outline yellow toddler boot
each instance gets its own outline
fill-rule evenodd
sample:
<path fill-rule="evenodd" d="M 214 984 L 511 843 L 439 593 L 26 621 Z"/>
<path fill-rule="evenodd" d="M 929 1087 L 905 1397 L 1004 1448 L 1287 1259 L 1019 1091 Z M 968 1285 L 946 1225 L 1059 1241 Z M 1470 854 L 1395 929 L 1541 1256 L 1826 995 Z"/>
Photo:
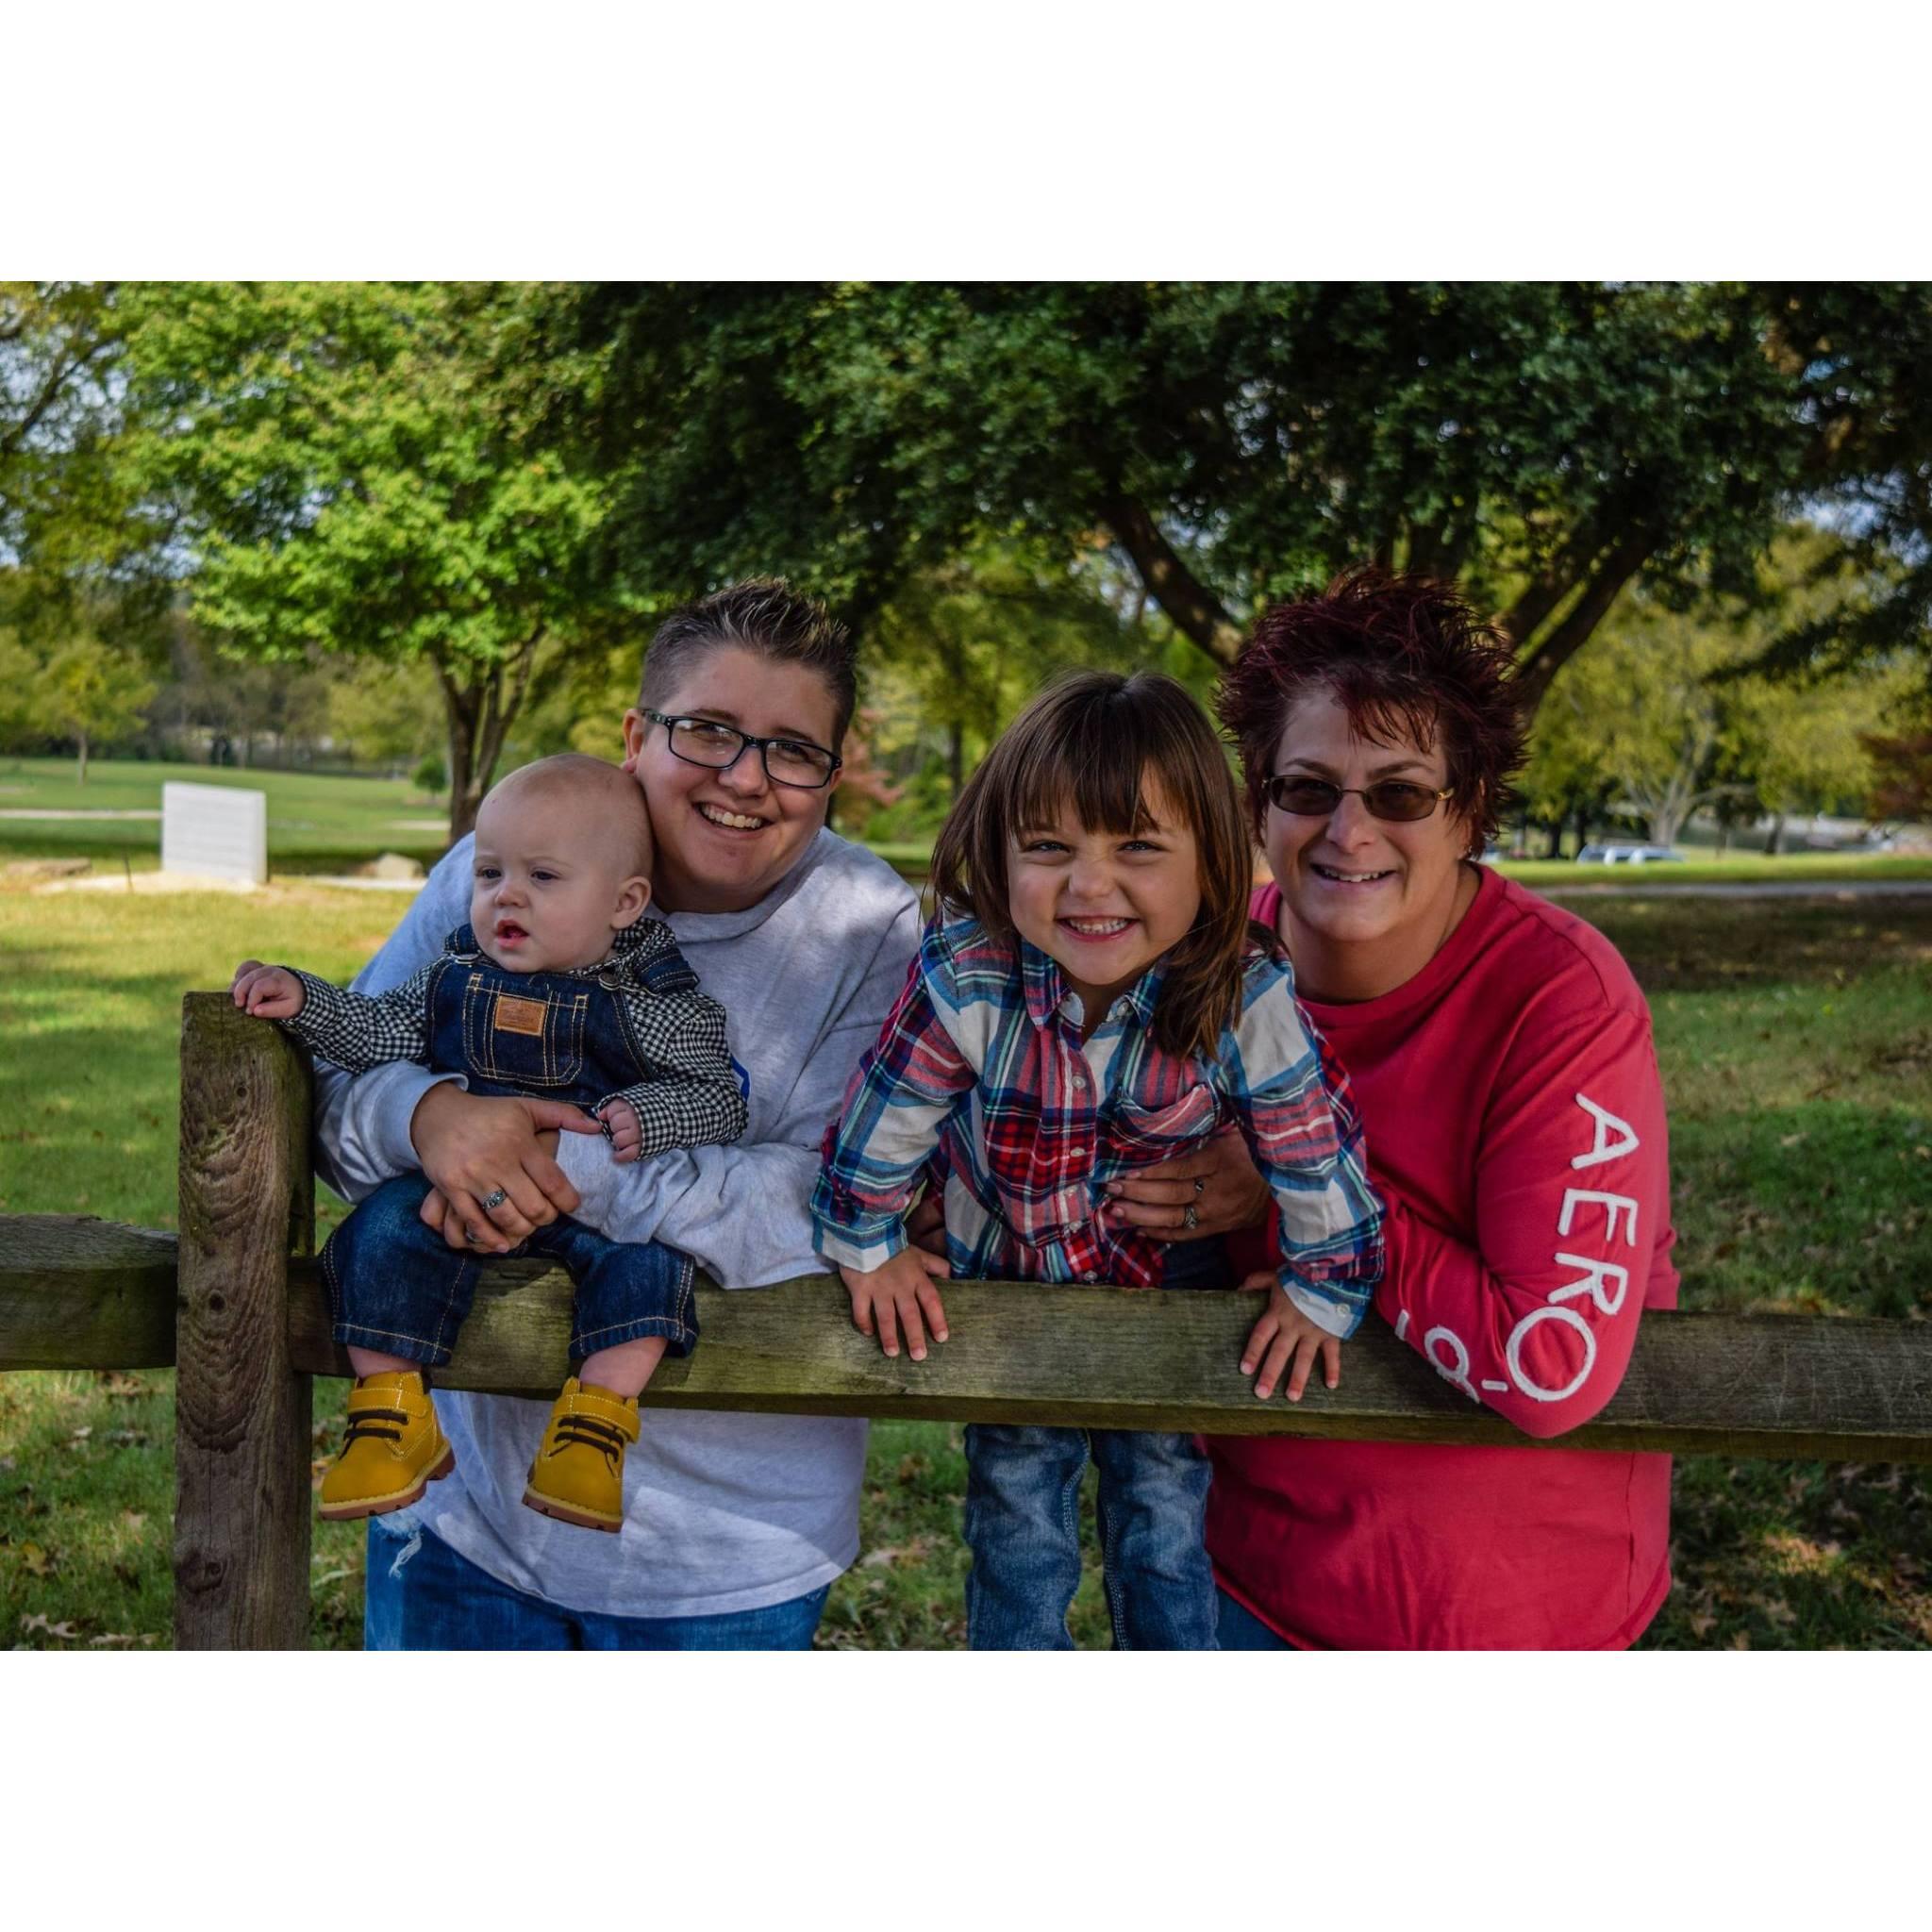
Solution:
<path fill-rule="evenodd" d="M 358 1379 L 348 1397 L 344 1446 L 324 1477 L 318 1514 L 328 1520 L 349 1520 L 400 1509 L 421 1499 L 428 1483 L 447 1475 L 455 1467 L 454 1454 L 441 1431 L 421 1373 L 389 1372 Z"/>
<path fill-rule="evenodd" d="M 614 1533 L 620 1529 L 624 1515 L 622 1480 L 625 1450 L 640 1438 L 639 1411 L 636 1397 L 626 1398 L 572 1377 L 558 1396 L 531 1469 L 523 1500 L 525 1505 L 549 1517 L 584 1527 Z"/>

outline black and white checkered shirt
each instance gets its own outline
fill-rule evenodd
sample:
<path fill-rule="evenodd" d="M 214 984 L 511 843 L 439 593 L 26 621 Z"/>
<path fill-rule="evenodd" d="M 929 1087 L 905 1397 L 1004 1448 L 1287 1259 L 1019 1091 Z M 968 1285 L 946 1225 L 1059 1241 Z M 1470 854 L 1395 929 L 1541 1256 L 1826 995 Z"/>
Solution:
<path fill-rule="evenodd" d="M 667 924 L 646 917 L 616 936 L 610 959 L 559 974 L 620 1003 L 629 1041 L 649 1071 L 648 1079 L 603 1095 L 589 1109 L 601 1123 L 610 1104 L 622 1100 L 634 1109 L 641 1130 L 640 1158 L 673 1148 L 734 1142 L 744 1131 L 748 1108 L 728 1049 L 724 1008 L 699 991 Z M 443 954 L 387 993 L 372 997 L 352 991 L 293 968 L 305 990 L 304 1007 L 286 1025 L 320 1056 L 354 1074 L 406 1059 L 443 1072 L 469 1073 L 467 1065 L 441 1066 L 431 1058 L 430 992 L 439 973 L 475 960 L 474 936 L 466 926 L 448 936 Z"/>

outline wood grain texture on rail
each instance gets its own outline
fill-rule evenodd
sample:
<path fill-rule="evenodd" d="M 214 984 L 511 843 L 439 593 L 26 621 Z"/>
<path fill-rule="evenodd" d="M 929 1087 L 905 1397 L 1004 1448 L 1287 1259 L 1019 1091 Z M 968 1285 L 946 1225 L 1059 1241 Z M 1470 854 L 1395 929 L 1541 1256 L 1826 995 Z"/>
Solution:
<path fill-rule="evenodd" d="M 75 1215 L 40 1214 L 0 1217 L 0 1371 L 31 1369 L 130 1370 L 171 1366 L 175 1359 L 175 1320 L 177 1248 L 175 1235 Z"/>
<path fill-rule="evenodd" d="M 1538 1445 L 1450 1384 L 1377 1321 L 1345 1345 L 1341 1387 L 1311 1387 L 1299 1404 L 1257 1401 L 1237 1364 L 1260 1300 L 1233 1292 L 1147 1293 L 1106 1289 L 958 1282 L 943 1287 L 951 1337 L 922 1363 L 889 1358 L 851 1326 L 845 1291 L 830 1276 L 809 1276 L 751 1291 L 698 1291 L 699 1345 L 691 1358 L 665 1362 L 643 1399 L 646 1407 L 1035 1423 L 1229 1434 L 1291 1433 L 1336 1439 Z M 1560 1448 L 1932 1461 L 1932 1323 L 1658 1312 L 1645 1317 L 1625 1379 L 1598 1419 L 1552 1444 Z M 567 1370 L 569 1277 L 538 1262 L 506 1262 L 483 1269 L 475 1306 L 438 1385 L 552 1399 Z M 291 1344 L 295 1364 L 319 1374 L 348 1374 L 347 1359 L 329 1339 L 326 1305 L 314 1263 L 296 1263 L 291 1277 Z"/>
<path fill-rule="evenodd" d="M 174 1549 L 175 1644 L 184 1649 L 296 1648 L 308 1636 L 312 1381 L 291 1363 L 289 1345 L 290 1257 L 312 1246 L 313 1188 L 308 1154 L 309 1069 L 306 1055 L 275 1027 L 239 1012 L 225 994 L 189 994 L 183 1007 L 176 1351 L 176 1491 Z"/>
<path fill-rule="evenodd" d="M 810 1276 L 750 1292 L 699 1288 L 700 1348 L 690 1361 L 665 1363 L 645 1400 L 654 1407 L 1198 1429 L 1215 1433 L 1294 1432 L 1341 1439 L 1529 1444 L 1529 1439 L 1445 1382 L 1374 1320 L 1346 1346 L 1341 1387 L 1310 1390 L 1300 1405 L 1256 1402 L 1236 1364 L 1257 1302 L 1233 1293 L 1140 1294 L 1106 1290 L 953 1282 L 944 1291 L 953 1337 L 923 1364 L 887 1358 L 851 1327 L 843 1290 L 829 1276 Z M 1600 1417 L 1554 1447 L 1932 1462 L 1932 1322 L 1656 1312 L 1645 1317 L 1625 1379 Z M 175 1239 L 74 1216 L 0 1217 L 0 1368 L 160 1366 L 172 1358 L 175 1279 Z M 476 1306 L 441 1385 L 551 1399 L 566 1370 L 569 1279 L 540 1262 L 507 1262 L 483 1269 Z M 317 1263 L 299 1257 L 287 1264 L 286 1330 L 290 1371 L 347 1375 L 347 1358 L 333 1343 Z M 208 1434 L 212 1411 L 199 1391 L 193 1426 Z"/>

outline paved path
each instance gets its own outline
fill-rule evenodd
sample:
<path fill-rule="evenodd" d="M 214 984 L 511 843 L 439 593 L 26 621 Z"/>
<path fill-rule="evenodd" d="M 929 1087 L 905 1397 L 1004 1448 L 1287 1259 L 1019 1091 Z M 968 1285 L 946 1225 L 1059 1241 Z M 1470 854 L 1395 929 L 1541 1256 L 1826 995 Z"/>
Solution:
<path fill-rule="evenodd" d="M 1811 882 L 1790 881 L 1679 883 L 1531 885 L 1530 890 L 1552 899 L 1571 897 L 1688 897 L 1854 900 L 1863 898 L 1932 896 L 1932 879 L 1869 880 L 1820 879 Z"/>
<path fill-rule="evenodd" d="M 0 819 L 25 821 L 159 821 L 163 815 L 159 809 L 70 809 L 9 808 L 0 809 Z"/>

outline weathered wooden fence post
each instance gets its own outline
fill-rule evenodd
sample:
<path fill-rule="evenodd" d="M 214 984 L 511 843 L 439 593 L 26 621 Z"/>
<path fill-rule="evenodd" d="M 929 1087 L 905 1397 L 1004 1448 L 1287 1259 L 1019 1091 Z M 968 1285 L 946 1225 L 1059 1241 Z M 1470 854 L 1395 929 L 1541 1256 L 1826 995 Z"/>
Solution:
<path fill-rule="evenodd" d="M 311 1377 L 291 1364 L 287 1306 L 290 1256 L 308 1254 L 313 1242 L 313 1192 L 308 1151 L 310 1081 L 303 1055 L 276 1027 L 239 1013 L 225 993 L 190 993 L 183 1005 L 177 1317 L 176 1502 L 174 1550 L 175 1646 L 185 1649 L 297 1648 L 307 1644 L 309 1614 Z"/>

